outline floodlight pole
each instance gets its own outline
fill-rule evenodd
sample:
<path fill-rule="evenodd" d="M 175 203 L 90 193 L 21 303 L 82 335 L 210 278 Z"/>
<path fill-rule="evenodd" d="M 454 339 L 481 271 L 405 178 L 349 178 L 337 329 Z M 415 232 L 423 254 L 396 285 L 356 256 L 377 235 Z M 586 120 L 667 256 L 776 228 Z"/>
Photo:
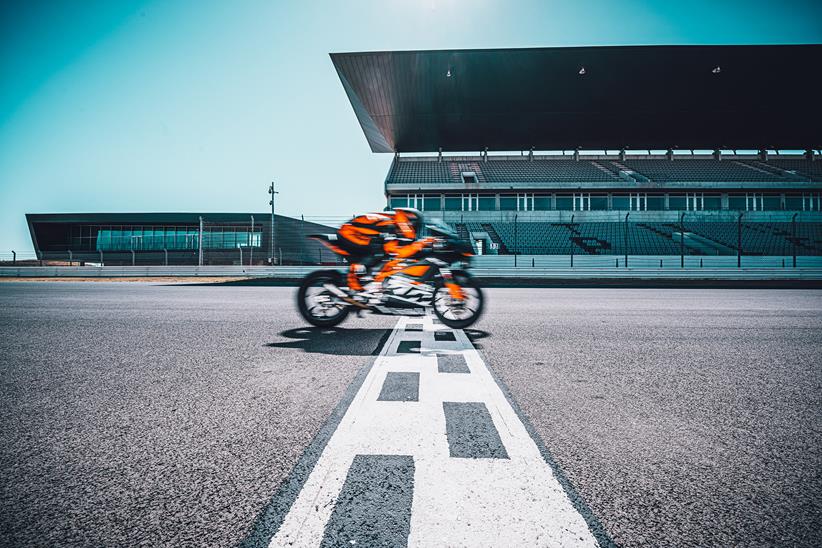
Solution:
<path fill-rule="evenodd" d="M 794 213 L 791 223 L 792 225 L 792 264 L 793 268 L 796 268 L 797 261 L 796 252 L 796 241 L 797 243 L 796 234 L 796 220 L 798 213 Z"/>
<path fill-rule="evenodd" d="M 250 238 L 249 245 L 250 243 L 249 258 L 249 266 L 253 266 L 253 250 L 254 244 L 253 246 L 254 236 L 254 217 L 252 214 L 250 217 L 251 223 Z"/>
<path fill-rule="evenodd" d="M 625 220 L 625 268 L 629 267 L 628 266 L 628 218 L 630 214 L 631 213 L 626 213 Z"/>
<path fill-rule="evenodd" d="M 13 259 L 13 266 L 16 266 L 16 253 L 13 249 L 12 251 Z"/>
<path fill-rule="evenodd" d="M 574 244 L 573 240 L 570 236 L 569 239 L 570 243 L 571 241 L 571 246 L 570 265 L 572 269 L 574 265 Z M 575 215 L 573 214 L 572 213 L 571 220 L 571 227 L 570 229 L 572 232 L 574 220 Z"/>
<path fill-rule="evenodd" d="M 274 263 L 274 253 L 275 217 L 275 212 L 274 196 L 280 192 L 274 191 L 274 182 L 272 181 L 269 187 L 268 192 L 271 196 L 269 205 L 271 206 L 271 227 L 270 250 L 269 262 L 273 267 Z"/>
<path fill-rule="evenodd" d="M 681 268 L 684 268 L 684 220 L 685 212 L 681 212 L 679 220 L 680 224 L 680 248 Z"/>
<path fill-rule="evenodd" d="M 203 266 L 203 217 L 199 215 L 199 227 L 198 250 L 198 266 Z"/>
<path fill-rule="evenodd" d="M 738 216 L 738 236 L 737 259 L 737 267 L 741 269 L 741 261 L 742 249 L 741 245 L 742 233 L 742 220 L 744 213 L 740 213 Z"/>

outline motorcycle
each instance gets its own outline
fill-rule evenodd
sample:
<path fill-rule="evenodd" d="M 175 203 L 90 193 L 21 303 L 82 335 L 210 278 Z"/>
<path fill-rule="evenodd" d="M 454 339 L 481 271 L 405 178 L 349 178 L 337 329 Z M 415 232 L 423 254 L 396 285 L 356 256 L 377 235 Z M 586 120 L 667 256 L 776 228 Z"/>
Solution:
<path fill-rule="evenodd" d="M 406 261 L 394 260 L 386 262 L 363 291 L 353 291 L 347 286 L 346 277 L 340 270 L 320 270 L 307 275 L 301 282 L 297 295 L 298 310 L 307 322 L 318 327 L 333 327 L 343 322 L 351 311 L 393 315 L 424 315 L 431 309 L 442 324 L 455 329 L 467 328 L 478 320 L 483 310 L 483 294 L 477 282 L 467 271 L 473 252 L 472 246 L 445 224 L 434 222 L 425 226 L 433 242 L 421 252 Z M 338 237 L 334 234 L 315 234 L 307 237 L 320 242 L 337 254 L 345 254 L 335 243 Z"/>

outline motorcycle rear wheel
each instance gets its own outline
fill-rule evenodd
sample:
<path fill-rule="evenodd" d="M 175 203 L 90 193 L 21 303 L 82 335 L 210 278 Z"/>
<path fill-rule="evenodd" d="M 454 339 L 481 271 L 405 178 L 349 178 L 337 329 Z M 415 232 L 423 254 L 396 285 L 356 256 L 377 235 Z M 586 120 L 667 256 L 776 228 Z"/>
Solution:
<path fill-rule="evenodd" d="M 463 329 L 471 326 L 479 319 L 483 311 L 484 303 L 483 293 L 475 279 L 465 272 L 453 272 L 454 282 L 460 286 L 467 297 L 461 302 L 452 298 L 448 289 L 443 283 L 438 284 L 434 295 L 433 304 L 434 313 L 441 323 L 453 329 Z"/>
<path fill-rule="evenodd" d="M 328 270 L 314 272 L 305 277 L 299 287 L 297 295 L 298 310 L 304 319 L 313 326 L 326 328 L 338 325 L 345 320 L 350 311 L 349 305 L 340 301 L 338 297 L 323 287 L 326 284 L 332 284 L 338 287 L 342 287 L 342 276 L 338 271 Z"/>

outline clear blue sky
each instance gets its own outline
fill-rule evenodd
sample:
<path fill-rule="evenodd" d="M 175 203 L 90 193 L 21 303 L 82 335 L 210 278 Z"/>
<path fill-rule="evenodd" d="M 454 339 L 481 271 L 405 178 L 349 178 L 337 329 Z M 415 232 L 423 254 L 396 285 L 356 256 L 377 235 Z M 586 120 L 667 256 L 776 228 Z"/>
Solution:
<path fill-rule="evenodd" d="M 121 0 L 4 0 L 0 6 L 0 253 L 31 250 L 24 212 L 137 211 L 254 211 L 267 209 L 266 185 L 274 178 L 280 192 L 277 211 L 292 215 L 342 215 L 383 207 L 382 184 L 392 156 L 371 154 L 328 56 L 329 52 L 373 50 L 643 44 L 822 43 L 822 1 L 649 0 L 521 1 L 503 0 L 247 1 Z"/>

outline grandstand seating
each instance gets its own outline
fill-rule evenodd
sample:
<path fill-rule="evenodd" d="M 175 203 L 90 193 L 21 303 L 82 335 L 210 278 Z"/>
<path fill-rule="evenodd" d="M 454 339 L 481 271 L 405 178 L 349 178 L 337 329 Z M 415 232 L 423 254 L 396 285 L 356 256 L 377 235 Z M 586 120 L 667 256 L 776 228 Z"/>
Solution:
<path fill-rule="evenodd" d="M 445 183 L 458 182 L 458 180 L 453 178 L 450 170 L 446 162 L 425 161 L 395 161 L 389 174 L 388 178 L 388 182 L 395 183 L 430 183 L 441 184 Z"/>
<path fill-rule="evenodd" d="M 522 160 L 509 160 L 489 159 L 488 161 L 464 162 L 444 160 L 440 162 L 433 160 L 408 160 L 395 162 L 389 174 L 387 183 L 426 183 L 430 184 L 461 183 L 461 172 L 472 172 L 476 174 L 478 183 L 534 183 L 550 181 L 567 182 L 585 181 L 589 182 L 602 181 L 620 181 L 619 175 L 590 161 L 582 160 L 578 161 L 557 159 L 538 159 L 531 161 L 524 157 Z"/>
<path fill-rule="evenodd" d="M 768 161 L 768 164 L 776 167 L 782 170 L 791 171 L 795 171 L 800 175 L 809 178 L 813 181 L 822 181 L 822 161 L 812 161 L 805 159 L 774 159 Z"/>
<path fill-rule="evenodd" d="M 772 174 L 735 160 L 726 160 L 718 161 L 710 159 L 676 159 L 672 161 L 665 159 L 627 159 L 624 163 L 627 167 L 644 175 L 653 181 L 662 182 L 678 181 L 683 182 L 721 181 L 736 182 L 771 181 L 779 178 Z"/>
<path fill-rule="evenodd" d="M 472 233 L 485 232 L 494 240 L 495 235 L 500 239 L 502 253 L 539 254 L 563 254 L 578 253 L 604 255 L 613 254 L 620 255 L 626 252 L 625 224 L 617 222 L 551 223 L 547 222 L 522 222 L 515 224 L 511 222 L 475 223 L 457 224 L 458 232 Z M 678 237 L 680 229 L 676 223 L 629 223 L 626 248 L 629 254 L 656 255 L 677 255 L 681 252 Z M 788 255 L 792 254 L 791 233 L 791 223 L 743 223 L 742 241 L 743 255 Z M 696 255 L 709 253 L 736 254 L 739 227 L 733 222 L 685 222 L 685 231 L 716 244 L 706 248 L 686 239 L 685 250 L 687 254 Z M 797 253 L 803 255 L 822 255 L 822 223 L 797 223 Z"/>
<path fill-rule="evenodd" d="M 788 255 L 792 253 L 791 232 L 791 223 L 742 223 L 742 250 L 745 255 Z M 719 222 L 686 223 L 686 230 L 719 243 L 735 251 L 739 242 L 739 228 L 737 223 Z M 822 254 L 822 236 L 819 223 L 800 223 L 797 227 L 797 253 L 805 255 L 817 255 Z"/>
<path fill-rule="evenodd" d="M 479 184 L 491 183 L 588 182 L 602 182 L 621 181 L 619 170 L 628 170 L 636 172 L 641 176 L 657 182 L 748 182 L 803 179 L 809 178 L 815 181 L 822 181 L 822 162 L 803 159 L 775 159 L 764 162 L 758 160 L 726 158 L 720 161 L 701 158 L 651 159 L 627 159 L 623 162 L 612 160 L 581 160 L 536 158 L 531 161 L 524 157 L 520 159 L 461 160 L 411 159 L 401 159 L 393 164 L 387 179 L 389 183 L 421 183 L 438 184 L 463 182 L 460 175 L 464 172 L 475 173 Z M 798 175 L 792 175 L 787 171 L 796 171 Z"/>
<path fill-rule="evenodd" d="M 541 159 L 532 161 L 524 160 L 492 160 L 482 164 L 481 169 L 486 179 L 490 182 L 508 183 L 519 182 L 564 181 L 612 181 L 620 179 L 612 173 L 599 168 L 590 161 L 558 160 L 547 160 Z"/>

